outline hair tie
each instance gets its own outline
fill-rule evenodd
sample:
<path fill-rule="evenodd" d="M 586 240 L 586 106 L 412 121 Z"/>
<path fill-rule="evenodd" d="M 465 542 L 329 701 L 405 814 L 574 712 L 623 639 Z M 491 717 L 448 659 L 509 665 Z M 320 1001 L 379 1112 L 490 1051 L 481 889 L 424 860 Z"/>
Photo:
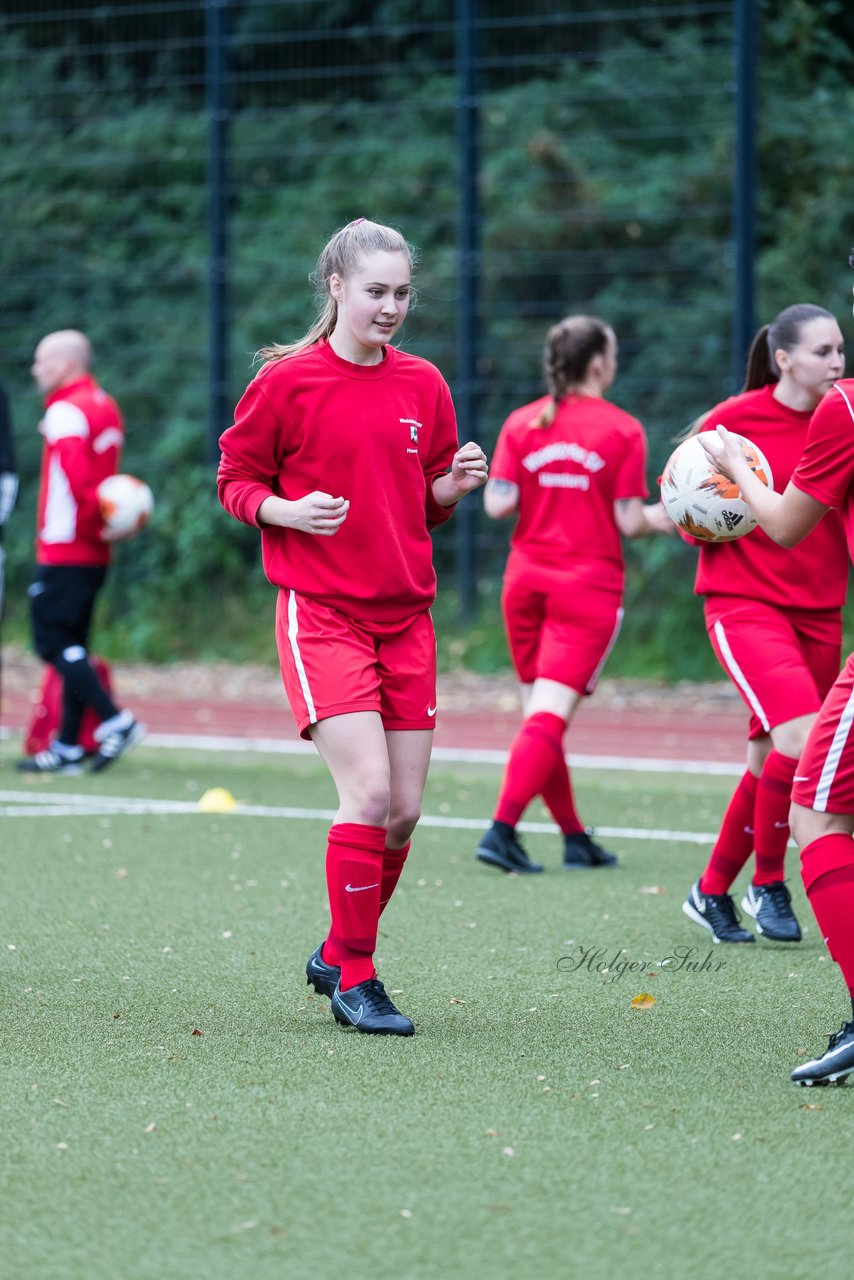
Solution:
<path fill-rule="evenodd" d="M 350 228 L 355 227 L 366 221 L 366 217 L 361 217 L 351 221 L 348 225 Z"/>

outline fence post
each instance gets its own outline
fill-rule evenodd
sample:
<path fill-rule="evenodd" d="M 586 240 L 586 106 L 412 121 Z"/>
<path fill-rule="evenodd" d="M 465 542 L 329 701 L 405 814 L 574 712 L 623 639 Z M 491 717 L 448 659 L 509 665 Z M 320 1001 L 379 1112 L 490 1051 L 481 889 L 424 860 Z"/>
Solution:
<path fill-rule="evenodd" d="M 457 115 L 457 134 L 459 185 L 459 214 L 458 237 L 460 286 L 458 366 L 455 400 L 461 441 L 478 439 L 477 380 L 479 252 L 479 172 L 477 80 L 476 73 L 476 38 L 477 0 L 456 0 L 456 55 L 458 102 Z M 477 499 L 473 497 L 461 502 L 455 518 L 458 606 L 460 622 L 471 622 L 477 610 Z"/>
<path fill-rule="evenodd" d="M 734 391 L 740 388 L 743 382 L 746 358 L 755 328 L 755 204 L 756 182 L 756 85 L 757 65 L 756 0 L 735 0 L 736 138 L 733 207 L 734 246 L 735 250 L 732 339 L 732 382 Z"/>
<path fill-rule="evenodd" d="M 205 0 L 205 78 L 208 125 L 207 188 L 209 333 L 209 389 L 208 426 L 205 455 L 208 462 L 215 462 L 219 456 L 218 441 L 230 418 L 229 392 L 228 237 L 228 21 L 229 0 Z"/>

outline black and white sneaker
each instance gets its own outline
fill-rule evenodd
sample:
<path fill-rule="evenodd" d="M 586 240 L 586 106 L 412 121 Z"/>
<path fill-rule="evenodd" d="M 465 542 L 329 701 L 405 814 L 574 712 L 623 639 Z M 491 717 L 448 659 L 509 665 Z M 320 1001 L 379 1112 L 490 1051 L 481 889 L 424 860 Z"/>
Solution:
<path fill-rule="evenodd" d="M 493 826 L 482 838 L 475 854 L 476 858 L 485 864 L 494 866 L 509 873 L 526 874 L 543 872 L 543 865 L 532 861 L 526 851 L 515 836 L 507 836 Z"/>
<path fill-rule="evenodd" d="M 81 774 L 84 757 L 83 748 L 78 746 L 70 747 L 55 742 L 32 757 L 26 757 L 16 762 L 17 770 L 25 773 L 48 774 L 59 774 L 70 776 Z"/>
<path fill-rule="evenodd" d="M 592 839 L 589 830 L 564 835 L 564 843 L 563 866 L 566 870 L 613 866 L 618 864 L 618 856 L 606 851 Z"/>
<path fill-rule="evenodd" d="M 306 964 L 306 970 L 307 984 L 313 986 L 318 994 L 331 998 L 340 979 L 340 967 L 327 963 L 322 957 L 322 943 L 311 955 Z"/>
<path fill-rule="evenodd" d="M 814 1085 L 821 1086 L 833 1083 L 839 1085 L 844 1084 L 846 1078 L 854 1069 L 854 1019 L 841 1027 L 839 1031 L 830 1037 L 827 1051 L 823 1056 L 803 1064 L 790 1074 L 793 1082 L 810 1087 Z"/>
<path fill-rule="evenodd" d="M 755 938 L 751 933 L 740 926 L 736 909 L 730 894 L 712 895 L 701 893 L 698 880 L 692 887 L 688 897 L 682 907 L 683 911 L 691 920 L 705 928 L 711 933 L 715 943 L 755 943 Z"/>
<path fill-rule="evenodd" d="M 414 1026 L 411 1020 L 399 1011 L 386 993 L 382 982 L 376 977 L 341 992 L 339 980 L 331 997 L 331 1006 L 336 1022 L 345 1026 L 351 1026 L 364 1033 L 409 1036 L 414 1034 Z"/>
<path fill-rule="evenodd" d="M 756 885 L 751 882 L 742 900 L 741 906 L 748 915 L 755 920 L 759 934 L 771 940 L 787 942 L 799 942 L 802 937 L 801 929 L 792 909 L 791 896 L 784 882 L 780 881 L 764 885 Z"/>
<path fill-rule="evenodd" d="M 146 726 L 137 721 L 129 712 L 124 712 L 117 727 L 103 733 L 106 721 L 95 732 L 95 737 L 99 744 L 98 750 L 92 759 L 90 766 L 91 772 L 99 772 L 117 760 L 145 737 L 147 731 Z"/>

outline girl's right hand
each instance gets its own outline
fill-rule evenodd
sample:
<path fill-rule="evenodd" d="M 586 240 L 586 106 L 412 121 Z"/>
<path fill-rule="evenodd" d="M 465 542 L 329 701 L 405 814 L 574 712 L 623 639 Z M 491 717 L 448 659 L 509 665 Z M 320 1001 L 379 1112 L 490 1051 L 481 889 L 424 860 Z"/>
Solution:
<path fill-rule="evenodd" d="M 346 518 L 350 503 L 342 497 L 335 497 L 321 491 L 315 491 L 302 498 L 288 504 L 291 508 L 291 518 L 288 523 L 289 527 L 318 536 L 332 536 L 338 531 Z"/>
<path fill-rule="evenodd" d="M 319 491 L 315 491 L 293 501 L 274 496 L 267 497 L 258 509 L 258 524 L 297 530 L 318 536 L 333 536 L 346 518 L 349 508 L 349 500 Z"/>

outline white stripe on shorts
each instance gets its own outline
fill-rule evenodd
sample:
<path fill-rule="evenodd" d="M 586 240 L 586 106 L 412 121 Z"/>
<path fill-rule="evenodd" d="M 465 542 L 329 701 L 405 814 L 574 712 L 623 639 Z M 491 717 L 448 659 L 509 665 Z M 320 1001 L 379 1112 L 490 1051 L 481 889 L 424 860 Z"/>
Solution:
<path fill-rule="evenodd" d="M 770 733 L 770 724 L 755 693 L 748 683 L 743 673 L 734 658 L 726 637 L 725 630 L 721 622 L 717 621 L 714 625 L 714 631 L 727 667 L 733 679 L 744 694 L 766 733 Z"/>
<path fill-rule="evenodd" d="M 311 724 L 317 723 L 317 716 L 307 676 L 299 649 L 298 634 L 297 595 L 293 590 L 288 590 L 288 638 L 302 690 Z"/>
<path fill-rule="evenodd" d="M 598 664 L 587 683 L 586 690 L 589 694 L 593 691 L 604 666 L 618 638 L 621 628 L 624 615 L 624 608 L 618 607 L 616 614 L 616 619 L 614 629 L 604 652 Z"/>
<path fill-rule="evenodd" d="M 812 808 L 819 812 L 826 812 L 829 794 L 835 779 L 838 766 L 854 721 L 854 691 L 847 702 L 838 724 L 819 779 Z"/>

